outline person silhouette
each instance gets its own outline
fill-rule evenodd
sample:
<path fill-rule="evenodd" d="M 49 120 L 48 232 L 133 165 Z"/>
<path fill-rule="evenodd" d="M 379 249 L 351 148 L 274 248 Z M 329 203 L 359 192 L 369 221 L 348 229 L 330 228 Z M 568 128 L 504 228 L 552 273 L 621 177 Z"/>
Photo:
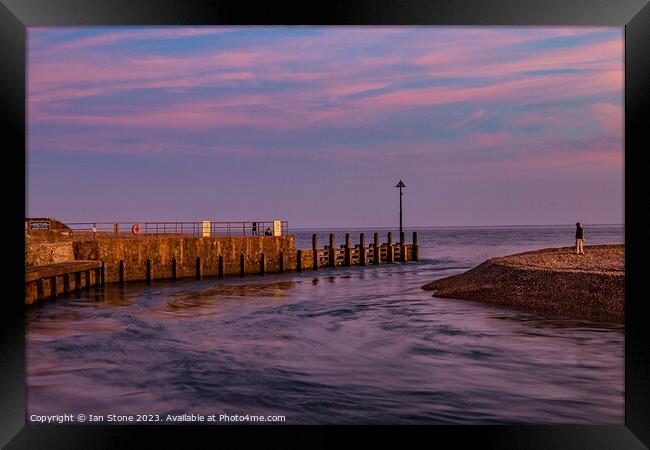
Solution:
<path fill-rule="evenodd" d="M 584 229 L 581 223 L 577 222 L 579 223 L 576 223 L 576 232 L 575 236 L 576 240 L 576 254 L 584 254 Z"/>

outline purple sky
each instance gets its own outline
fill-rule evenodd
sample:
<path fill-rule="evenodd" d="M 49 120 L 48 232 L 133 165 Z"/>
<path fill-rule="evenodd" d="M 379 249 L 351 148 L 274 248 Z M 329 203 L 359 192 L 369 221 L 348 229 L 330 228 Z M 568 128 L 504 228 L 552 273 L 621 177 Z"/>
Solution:
<path fill-rule="evenodd" d="M 30 28 L 28 34 L 28 95 L 27 214 L 71 221 L 136 220 L 288 220 L 291 227 L 377 227 L 398 225 L 398 179 L 405 181 L 404 226 L 605 223 L 623 223 L 623 28 L 567 27 L 106 27 L 60 28 Z"/>

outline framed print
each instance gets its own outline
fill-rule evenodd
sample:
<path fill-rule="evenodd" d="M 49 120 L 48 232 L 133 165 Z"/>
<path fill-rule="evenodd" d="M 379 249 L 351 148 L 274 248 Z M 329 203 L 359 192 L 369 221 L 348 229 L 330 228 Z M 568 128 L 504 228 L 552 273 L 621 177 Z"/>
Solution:
<path fill-rule="evenodd" d="M 210 440 L 226 435 L 244 446 L 280 438 L 328 448 L 353 431 L 372 441 L 402 443 L 405 438 L 501 448 L 643 448 L 648 445 L 648 357 L 641 270 L 644 236 L 641 156 L 649 144 L 642 116 L 650 110 L 650 8 L 645 1 L 508 2 L 331 2 L 313 9 L 265 4 L 255 8 L 231 2 L 1 1 L 3 127 L 10 164 L 7 171 L 9 284 L 2 329 L 2 444 L 10 448 L 108 448 L 132 446 L 134 437 L 156 446 L 178 446 L 197 436 Z M 24 198 L 12 193 L 23 184 Z"/>

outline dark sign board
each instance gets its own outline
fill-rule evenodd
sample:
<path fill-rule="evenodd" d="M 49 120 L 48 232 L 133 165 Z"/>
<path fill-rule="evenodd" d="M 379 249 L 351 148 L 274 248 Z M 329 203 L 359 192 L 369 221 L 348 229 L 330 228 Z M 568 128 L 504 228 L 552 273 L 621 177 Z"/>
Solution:
<path fill-rule="evenodd" d="M 31 222 L 30 223 L 30 228 L 33 230 L 49 230 L 50 228 L 50 221 L 33 221 Z"/>

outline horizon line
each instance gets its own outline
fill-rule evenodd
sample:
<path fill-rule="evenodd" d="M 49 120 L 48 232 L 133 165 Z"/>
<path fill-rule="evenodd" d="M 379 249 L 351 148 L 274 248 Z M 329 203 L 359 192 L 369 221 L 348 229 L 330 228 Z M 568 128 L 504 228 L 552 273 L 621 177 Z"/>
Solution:
<path fill-rule="evenodd" d="M 514 225 L 505 224 L 501 225 L 442 225 L 420 226 L 403 226 L 403 229 L 420 229 L 443 228 L 521 228 L 544 227 L 569 227 L 576 226 L 573 224 L 532 224 Z M 381 227 L 294 227 L 289 227 L 294 230 L 356 230 L 379 229 L 399 229 L 399 226 L 389 227 L 383 226 Z M 625 223 L 595 223 L 591 224 L 587 223 L 583 223 L 583 225 L 594 226 L 625 226 Z"/>

